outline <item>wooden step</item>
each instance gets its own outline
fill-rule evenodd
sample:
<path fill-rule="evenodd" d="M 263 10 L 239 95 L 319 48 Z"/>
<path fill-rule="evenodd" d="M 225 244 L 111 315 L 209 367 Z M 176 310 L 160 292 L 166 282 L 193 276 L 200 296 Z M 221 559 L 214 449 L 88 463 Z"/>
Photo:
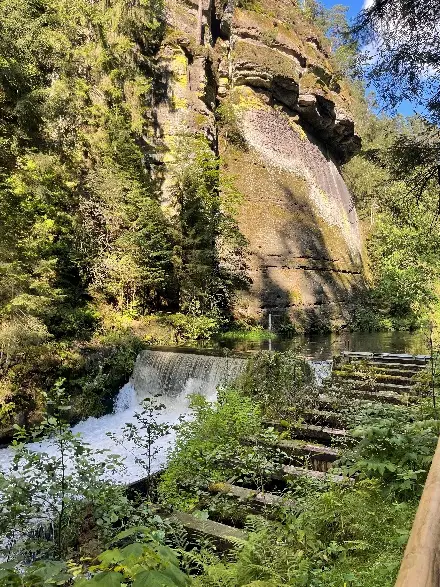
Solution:
<path fill-rule="evenodd" d="M 291 507 L 295 506 L 295 502 L 291 499 L 287 499 L 281 496 L 266 492 L 261 492 L 244 487 L 238 486 L 223 482 L 218 483 L 214 483 L 209 486 L 209 490 L 211 493 L 228 495 L 237 499 L 243 502 L 249 502 L 258 506 L 259 509 L 266 507 L 278 507 L 282 506 L 287 507 Z"/>
<path fill-rule="evenodd" d="M 374 390 L 362 389 L 356 388 L 351 390 L 352 396 L 365 400 L 375 402 L 396 404 L 394 405 L 412 403 L 417 402 L 417 396 L 412 393 L 403 394 L 392 391 Z"/>
<path fill-rule="evenodd" d="M 417 402 L 417 395 L 411 394 L 403 395 L 387 391 L 373 391 L 362 389 L 353 388 L 344 391 L 346 395 L 354 400 L 374 402 L 387 403 L 398 405 Z M 318 397 L 322 406 L 332 406 L 332 398 L 323 394 Z"/>
<path fill-rule="evenodd" d="M 298 440 L 281 440 L 277 442 L 276 447 L 285 452 L 287 456 L 309 457 L 312 459 L 328 463 L 332 463 L 338 459 L 340 455 L 339 451 L 323 445 L 303 442 Z"/>
<path fill-rule="evenodd" d="M 219 550 L 225 551 L 236 545 L 237 541 L 242 541 L 247 539 L 247 533 L 242 530 L 217 522 L 209 520 L 202 520 L 190 514 L 182 512 L 175 512 L 167 518 L 172 522 L 176 522 L 184 527 L 190 535 L 202 536 L 211 540 Z"/>
<path fill-rule="evenodd" d="M 331 428 L 342 428 L 344 425 L 340 413 L 330 410 L 325 411 L 316 409 L 317 410 L 313 410 L 305 411 L 304 416 L 304 420 L 309 423 L 313 424 L 318 423 L 327 426 Z"/>
<path fill-rule="evenodd" d="M 341 354 L 343 358 L 350 361 L 358 361 L 356 360 L 364 361 L 368 363 L 374 363 L 379 362 L 387 364 L 391 363 L 425 365 L 429 362 L 430 358 L 428 355 L 416 355 L 404 354 L 382 353 L 360 352 L 351 352 L 345 351 Z"/>
<path fill-rule="evenodd" d="M 328 472 L 323 472 L 289 465 L 285 465 L 282 469 L 283 475 L 298 477 L 308 477 L 313 479 L 322 480 L 327 480 L 338 483 L 342 482 L 348 478 L 341 475 L 332 474 Z"/>
<path fill-rule="evenodd" d="M 374 366 L 373 372 L 376 374 L 381 374 L 401 377 L 408 378 L 412 378 L 424 371 L 425 367 L 421 367 L 420 369 L 414 368 L 415 369 L 405 368 L 398 368 L 394 367 L 390 368 L 383 366 L 378 367 Z"/>
<path fill-rule="evenodd" d="M 374 361 L 371 366 L 378 369 L 385 369 L 389 368 L 392 369 L 396 369 L 406 371 L 413 371 L 417 374 L 427 368 L 427 364 L 419 363 L 405 363 L 407 364 L 388 362 Z"/>
<path fill-rule="evenodd" d="M 343 382 L 350 383 L 356 390 L 379 391 L 388 391 L 393 392 L 399 394 L 409 394 L 413 393 L 413 385 L 409 384 L 403 385 L 402 384 L 386 383 L 379 381 L 373 381 L 369 382 L 358 379 L 353 379 L 346 377 L 348 378 L 343 378 Z"/>
<path fill-rule="evenodd" d="M 331 427 L 309 424 L 300 424 L 302 425 L 292 427 L 291 432 L 296 438 L 326 441 L 331 441 L 336 438 L 342 439 L 343 438 L 348 438 L 349 436 L 346 430 L 342 429 L 330 428 Z"/>
<path fill-rule="evenodd" d="M 383 391 L 389 391 L 401 394 L 405 394 L 412 393 L 413 385 L 409 384 L 404 385 L 400 384 L 391 383 L 387 383 L 379 381 L 377 381 L 372 384 L 372 390 Z"/>
<path fill-rule="evenodd" d="M 398 354 L 388 354 L 384 353 L 382 354 L 375 354 L 372 359 L 373 363 L 379 362 L 388 363 L 408 364 L 413 364 L 425 366 L 429 363 L 430 359 L 429 355 L 420 355 Z"/>
<path fill-rule="evenodd" d="M 325 434 L 329 431 L 334 430 L 335 432 L 333 436 L 340 436 L 342 426 L 340 420 L 339 421 L 340 416 L 337 412 L 314 410 L 310 410 L 298 415 L 298 416 L 297 421 L 293 421 L 284 420 L 280 421 L 273 421 L 267 420 L 262 423 L 266 427 L 272 428 L 278 432 L 283 433 L 295 432 L 301 427 L 316 427 L 322 430 L 325 435 L 313 436 L 314 428 L 310 429 L 313 438 L 323 438 L 330 439 L 331 435 Z M 298 421 L 303 421 L 302 425 L 297 424 Z"/>
<path fill-rule="evenodd" d="M 403 377 L 390 375 L 372 374 L 359 372 L 341 371 L 337 371 L 332 374 L 332 379 L 342 382 L 346 381 L 350 382 L 357 381 L 369 383 L 386 384 L 392 384 L 410 387 L 415 384 L 410 377 Z"/>

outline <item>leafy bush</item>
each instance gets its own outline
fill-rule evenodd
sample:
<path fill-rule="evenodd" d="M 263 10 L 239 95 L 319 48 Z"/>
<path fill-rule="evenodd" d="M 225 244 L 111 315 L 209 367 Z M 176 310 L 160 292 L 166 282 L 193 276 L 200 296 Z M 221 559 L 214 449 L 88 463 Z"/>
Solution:
<path fill-rule="evenodd" d="M 308 362 L 291 351 L 283 353 L 277 352 L 273 353 L 261 352 L 247 362 L 245 372 L 238 378 L 236 386 L 246 395 L 256 399 L 262 406 L 265 413 L 279 416 L 283 416 L 288 408 L 290 412 L 294 406 L 299 413 L 304 407 L 313 405 L 318 393 L 314 385 L 314 375 Z"/>
<path fill-rule="evenodd" d="M 69 585 L 73 583 L 79 587 L 86 586 L 115 587 L 135 585 L 137 587 L 185 587 L 191 583 L 189 577 L 180 570 L 178 556 L 176 552 L 156 540 L 149 529 L 144 527 L 134 527 L 119 533 L 112 542 L 114 547 L 99 554 L 94 562 L 83 560 L 79 563 L 54 561 L 40 561 L 17 571 L 13 563 L 0 564 L 0 583 L 6 587 L 43 587 L 51 585 Z M 137 537 L 136 543 L 128 541 Z"/>
<path fill-rule="evenodd" d="M 248 530 L 252 532 L 248 540 L 236 549 L 236 562 L 228 563 L 205 551 L 198 557 L 194 557 L 205 572 L 195 579 L 196 585 L 202 587 L 237 587 L 249 585 L 276 587 L 282 585 L 297 587 L 340 587 L 344 585 L 352 587 L 393 587 L 395 579 L 416 508 L 409 504 L 398 504 L 384 498 L 376 482 L 361 482 L 355 489 L 349 486 L 337 486 L 319 495 L 315 492 L 301 503 L 301 510 L 295 515 L 287 514 L 283 524 L 254 519 L 250 522 Z"/>
<path fill-rule="evenodd" d="M 24 316 L 19 318 L 11 319 L 0 323 L 0 368 L 6 371 L 11 364 L 24 359 L 29 352 L 36 346 L 42 345 L 52 338 L 46 327 L 42 321 L 32 316 Z"/>
<path fill-rule="evenodd" d="M 196 316 L 177 313 L 179 314 L 170 315 L 166 317 L 167 322 L 172 325 L 175 330 L 176 336 L 178 340 L 208 340 L 215 334 L 218 332 L 220 325 L 217 319 L 206 316 Z"/>
<path fill-rule="evenodd" d="M 226 98 L 217 109 L 216 114 L 217 120 L 225 135 L 225 137 L 230 143 L 243 150 L 247 150 L 247 143 L 242 131 L 238 117 L 233 103 Z M 248 1 L 249 7 L 255 2 Z"/>
<path fill-rule="evenodd" d="M 275 435 L 271 431 L 263 432 L 260 409 L 253 399 L 245 397 L 235 389 L 219 390 L 218 401 L 211 403 L 203 396 L 193 396 L 191 406 L 194 412 L 194 419 L 181 424 L 177 431 L 176 443 L 170 454 L 168 465 L 160 484 L 159 491 L 162 497 L 167 503 L 179 508 L 189 509 L 197 504 L 202 496 L 207 494 L 208 485 L 213 482 L 218 482 L 237 477 L 252 479 L 261 484 L 269 465 L 267 443 L 274 440 Z"/>
<path fill-rule="evenodd" d="M 96 330 L 100 322 L 100 315 L 96 308 L 91 305 L 86 305 L 82 306 L 60 306 L 56 308 L 56 311 L 47 318 L 47 322 L 49 330 L 57 339 L 76 338 L 82 340 L 89 340 Z"/>
<path fill-rule="evenodd" d="M 363 479 L 379 479 L 385 490 L 402 498 L 411 498 L 421 494 L 438 440 L 440 425 L 438 421 L 424 418 L 414 410 L 394 408 L 390 406 L 379 408 L 375 407 L 363 415 L 363 422 L 352 431 L 352 435 L 359 440 L 355 447 L 346 453 L 340 463 L 342 469 L 345 474 Z"/>
<path fill-rule="evenodd" d="M 100 416 L 112 410 L 114 397 L 131 376 L 137 355 L 145 347 L 145 343 L 139 337 L 123 332 L 113 332 L 97 337 L 86 343 L 51 342 L 40 346 L 21 347 L 22 354 L 15 358 L 4 372 L 4 383 L 9 385 L 8 401 L 15 404 L 16 413 L 22 412 L 28 425 L 36 422 L 45 407 L 45 396 L 58 379 L 65 379 L 64 384 L 72 410 L 68 413 L 73 423 L 89 416 Z"/>
<path fill-rule="evenodd" d="M 111 475 L 122 466 L 120 459 L 101 450 L 93 450 L 68 428 L 65 417 L 70 407 L 65 403 L 64 390 L 58 385 L 53 392 L 50 402 L 51 411 L 34 431 L 33 437 L 29 437 L 26 431 L 16 426 L 17 431 L 13 446 L 14 453 L 11 471 L 7 473 L 0 473 L 0 504 L 1 508 L 0 531 L 2 538 L 0 545 L 0 555 L 8 560 L 15 557 L 25 559 L 46 556 L 64 557 L 71 546 L 76 542 L 80 527 L 87 515 L 94 520 L 95 527 L 100 529 L 101 537 L 105 537 L 114 522 L 123 519 L 128 509 L 128 503 L 121 486 L 109 482 L 105 477 Z M 49 452 L 37 451 L 27 444 L 31 440 L 40 440 L 45 437 L 50 447 Z"/>

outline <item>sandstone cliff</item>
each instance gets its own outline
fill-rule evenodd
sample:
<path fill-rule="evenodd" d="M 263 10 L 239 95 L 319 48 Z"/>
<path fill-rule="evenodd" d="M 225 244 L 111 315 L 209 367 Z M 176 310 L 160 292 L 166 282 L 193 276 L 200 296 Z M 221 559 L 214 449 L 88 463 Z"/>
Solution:
<path fill-rule="evenodd" d="M 235 313 L 265 322 L 269 313 L 278 316 L 286 315 L 301 328 L 344 326 L 349 314 L 351 297 L 363 284 L 362 273 L 361 236 L 356 212 L 338 167 L 358 152 L 361 144 L 350 115 L 350 94 L 342 79 L 334 71 L 325 41 L 304 18 L 293 0 L 204 0 L 201 30 L 198 0 L 167 0 L 168 32 L 159 55 L 161 78 L 158 82 L 155 128 L 162 154 L 155 163 L 163 176 L 164 206 L 169 204 L 170 173 L 177 136 L 186 133 L 203 133 L 221 156 L 225 170 L 235 177 L 236 186 L 243 195 L 239 216 L 240 229 L 249 241 L 248 272 L 252 287 L 239 296 Z M 226 114 L 220 121 L 215 116 L 220 104 Z"/>

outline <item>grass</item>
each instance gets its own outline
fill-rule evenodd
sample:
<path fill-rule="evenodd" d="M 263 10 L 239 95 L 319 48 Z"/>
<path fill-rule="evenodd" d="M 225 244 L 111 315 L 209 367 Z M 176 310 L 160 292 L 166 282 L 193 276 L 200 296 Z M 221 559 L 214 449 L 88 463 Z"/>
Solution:
<path fill-rule="evenodd" d="M 260 328 L 256 327 L 249 330 L 241 329 L 234 329 L 220 334 L 217 339 L 222 342 L 233 341 L 241 341 L 256 342 L 270 340 L 274 340 L 278 338 L 278 336 L 276 333 Z"/>

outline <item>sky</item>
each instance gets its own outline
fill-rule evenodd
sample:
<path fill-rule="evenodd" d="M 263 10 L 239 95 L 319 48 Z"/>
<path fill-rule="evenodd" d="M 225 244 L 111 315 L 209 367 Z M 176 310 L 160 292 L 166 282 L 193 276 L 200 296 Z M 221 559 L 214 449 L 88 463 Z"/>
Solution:
<path fill-rule="evenodd" d="M 321 2 L 325 7 L 330 8 L 337 4 L 341 4 L 349 7 L 348 16 L 351 19 L 356 17 L 356 16 L 362 8 L 371 4 L 373 0 L 321 0 Z M 409 116 L 414 114 L 419 109 L 415 105 L 408 101 L 404 101 L 396 110 L 401 114 L 405 116 Z"/>
<path fill-rule="evenodd" d="M 362 9 L 364 3 L 363 0 L 353 0 L 349 1 L 337 0 L 325 0 L 321 3 L 328 8 L 329 8 L 336 4 L 341 4 L 349 7 L 349 12 L 348 14 L 351 19 L 356 16 L 358 12 Z"/>

